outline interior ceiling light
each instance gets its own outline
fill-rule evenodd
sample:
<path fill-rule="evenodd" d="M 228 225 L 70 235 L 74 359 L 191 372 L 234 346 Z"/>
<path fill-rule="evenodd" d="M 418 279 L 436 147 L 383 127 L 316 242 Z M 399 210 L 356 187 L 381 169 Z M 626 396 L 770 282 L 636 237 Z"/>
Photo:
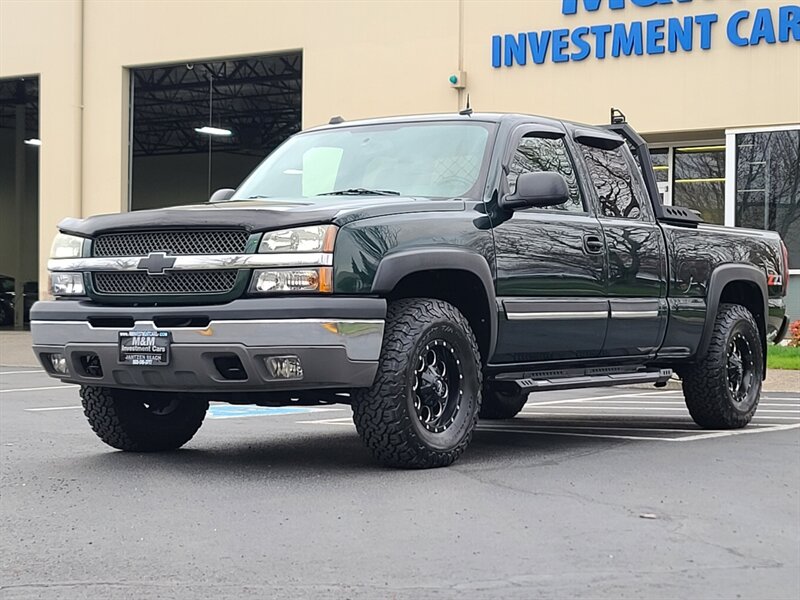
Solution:
<path fill-rule="evenodd" d="M 209 126 L 205 126 L 193 129 L 198 133 L 207 135 L 220 136 L 232 136 L 232 131 L 228 129 L 220 128 Z"/>
<path fill-rule="evenodd" d="M 25 144 L 33 146 L 41 146 L 41 140 L 37 138 L 30 138 L 30 139 L 23 140 Z"/>
<path fill-rule="evenodd" d="M 195 132 L 211 136 L 222 136 L 227 137 L 232 135 L 232 131 L 225 128 L 214 127 L 210 124 L 213 122 L 213 76 L 210 72 L 208 75 L 209 81 L 209 114 L 208 121 L 209 125 L 204 126 L 199 128 L 195 128 Z M 211 147 L 209 144 L 209 152 L 211 151 Z"/>

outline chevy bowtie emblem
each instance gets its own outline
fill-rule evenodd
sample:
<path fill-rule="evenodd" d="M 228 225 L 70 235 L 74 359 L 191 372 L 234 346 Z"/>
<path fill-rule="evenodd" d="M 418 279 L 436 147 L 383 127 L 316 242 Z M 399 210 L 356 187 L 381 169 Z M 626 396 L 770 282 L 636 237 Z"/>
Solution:
<path fill-rule="evenodd" d="M 163 275 L 166 269 L 170 268 L 176 263 L 176 257 L 172 256 L 168 256 L 163 252 L 152 252 L 147 257 L 140 259 L 137 265 L 137 269 L 145 269 L 149 275 Z"/>

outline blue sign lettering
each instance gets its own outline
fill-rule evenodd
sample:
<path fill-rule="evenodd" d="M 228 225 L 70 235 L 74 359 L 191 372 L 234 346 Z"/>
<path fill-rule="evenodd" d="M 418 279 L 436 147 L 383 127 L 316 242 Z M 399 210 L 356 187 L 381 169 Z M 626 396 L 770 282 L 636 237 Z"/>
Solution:
<path fill-rule="evenodd" d="M 668 50 L 671 54 L 677 52 L 679 43 L 683 50 L 688 52 L 692 50 L 693 36 L 693 29 L 694 19 L 689 16 L 683 18 L 682 22 L 677 18 L 671 17 L 668 22 Z"/>
<path fill-rule="evenodd" d="M 655 55 L 656 54 L 663 54 L 665 51 L 663 44 L 663 42 L 665 35 L 663 31 L 665 24 L 665 20 L 652 20 L 647 22 L 647 32 L 646 36 L 647 42 L 647 54 Z"/>
<path fill-rule="evenodd" d="M 779 42 L 784 43 L 790 41 L 790 36 L 796 41 L 800 41 L 800 5 L 790 5 L 779 8 L 779 31 L 778 38 Z"/>
<path fill-rule="evenodd" d="M 757 45 L 763 40 L 770 44 L 776 43 L 775 33 L 772 21 L 771 10 L 764 8 L 756 10 L 750 41 L 750 45 Z"/>
<path fill-rule="evenodd" d="M 583 5 L 585 11 L 592 12 L 599 10 L 603 0 L 562 0 L 562 14 L 567 15 L 577 14 L 579 2 Z M 632 4 L 641 7 L 648 7 L 660 4 L 687 3 L 693 0 L 631 0 Z M 625 8 L 625 0 L 607 0 L 608 7 L 613 10 L 620 10 Z"/>
<path fill-rule="evenodd" d="M 535 66 L 546 62 L 561 63 L 584 60 L 592 56 L 601 61 L 609 55 L 615 57 L 670 54 L 693 51 L 696 43 L 703 51 L 711 49 L 719 16 L 713 13 L 682 17 L 656 18 L 650 20 L 502 34 L 492 36 L 491 45 L 492 66 L 496 68 L 528 65 L 529 59 Z M 754 11 L 740 10 L 733 13 L 725 24 L 727 40 L 733 45 L 739 47 L 800 41 L 800 4 L 789 4 L 775 8 L 760 8 Z M 603 7 L 613 10 L 626 9 L 626 0 L 562 0 L 562 12 L 566 15 L 576 14 L 580 8 L 593 13 Z M 688 3 L 693 0 L 628 0 L 628 6 L 647 7 L 664 4 Z"/>
<path fill-rule="evenodd" d="M 643 55 L 643 43 L 642 22 L 634 22 L 630 24 L 630 30 L 626 29 L 625 24 L 619 23 L 614 26 L 612 40 L 612 56 L 618 57 L 622 54 L 629 56 L 632 54 Z"/>

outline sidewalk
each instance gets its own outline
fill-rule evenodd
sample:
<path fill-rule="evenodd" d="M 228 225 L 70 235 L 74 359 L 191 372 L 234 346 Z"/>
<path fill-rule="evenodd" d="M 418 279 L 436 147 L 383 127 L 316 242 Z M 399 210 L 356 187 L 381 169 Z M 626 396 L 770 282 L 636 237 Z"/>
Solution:
<path fill-rule="evenodd" d="M 33 353 L 31 347 L 31 335 L 29 331 L 0 331 L 0 365 L 5 366 L 28 367 L 38 367 L 40 366 Z"/>
<path fill-rule="evenodd" d="M 0 365 L 5 366 L 28 367 L 36 367 L 40 366 L 33 354 L 31 348 L 31 336 L 29 331 L 0 331 Z M 769 370 L 763 389 L 767 392 L 796 392 L 800 395 L 800 371 L 776 370 Z M 672 381 L 668 383 L 669 388 L 680 389 L 680 384 Z M 645 386 L 649 389 L 653 386 Z"/>

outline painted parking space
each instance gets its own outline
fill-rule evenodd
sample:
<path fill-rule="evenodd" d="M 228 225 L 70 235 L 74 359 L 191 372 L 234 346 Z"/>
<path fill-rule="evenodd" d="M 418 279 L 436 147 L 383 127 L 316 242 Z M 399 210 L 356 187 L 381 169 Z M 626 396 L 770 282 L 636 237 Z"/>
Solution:
<path fill-rule="evenodd" d="M 756 416 L 747 428 L 735 430 L 709 430 L 700 428 L 691 419 L 680 391 L 669 390 L 652 392 L 601 390 L 587 390 L 583 392 L 571 392 L 571 397 L 549 394 L 533 395 L 518 416 L 513 419 L 497 421 L 481 421 L 476 431 L 527 435 L 560 436 L 663 442 L 688 442 L 739 435 L 800 429 L 800 397 L 796 394 L 766 394 L 762 397 Z M 343 427 L 354 427 L 349 416 L 317 419 L 305 419 L 297 422 L 308 425 Z"/>
<path fill-rule="evenodd" d="M 800 428 L 800 399 L 794 394 L 765 394 L 750 425 L 744 429 L 732 430 L 709 430 L 700 428 L 691 419 L 680 391 L 666 390 L 665 391 L 568 398 L 554 403 L 533 397 L 515 419 L 507 421 L 484 422 L 479 425 L 479 430 L 525 434 L 554 435 L 665 442 L 687 442 L 746 434 L 773 432 Z"/>

